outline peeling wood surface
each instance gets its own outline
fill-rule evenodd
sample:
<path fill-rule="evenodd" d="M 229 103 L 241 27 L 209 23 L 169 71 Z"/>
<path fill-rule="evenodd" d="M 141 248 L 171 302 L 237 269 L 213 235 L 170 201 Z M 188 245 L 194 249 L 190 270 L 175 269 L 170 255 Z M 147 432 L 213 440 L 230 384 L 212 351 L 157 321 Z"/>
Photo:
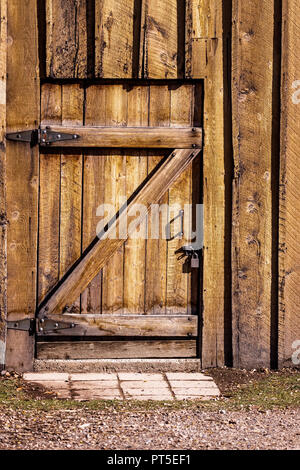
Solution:
<path fill-rule="evenodd" d="M 299 237 L 300 229 L 300 219 L 299 152 L 300 123 L 299 119 L 300 103 L 299 95 L 300 83 L 300 62 L 298 50 L 300 46 L 299 25 L 300 7 L 299 2 L 292 0 L 283 0 L 282 45 L 282 82 L 281 143 L 280 207 L 279 262 L 279 332 L 278 351 L 280 367 L 292 365 L 292 355 L 299 347 L 299 343 L 293 343 L 300 340 L 300 241 Z"/>
<path fill-rule="evenodd" d="M 272 220 L 271 171 L 272 145 L 272 106 L 274 6 L 272 1 L 265 2 L 253 1 L 251 4 L 234 0 L 233 5 L 233 121 L 234 169 L 232 270 L 233 288 L 232 296 L 233 306 L 233 341 L 234 363 L 235 367 L 267 367 L 270 363 L 271 289 Z"/>
<path fill-rule="evenodd" d="M 43 359 L 102 359 L 135 358 L 175 358 L 196 357 L 196 340 L 170 340 L 136 341 L 132 340 L 130 341 L 116 341 L 86 342 L 48 342 L 37 343 L 38 358 Z"/>
<path fill-rule="evenodd" d="M 7 287 L 8 309 L 8 320 L 34 316 L 36 305 L 37 242 L 38 194 L 38 170 L 39 152 L 37 147 L 31 148 L 28 144 L 7 142 L 7 214 L 9 221 L 7 244 L 8 268 L 8 283 Z M 29 129 L 36 128 L 39 122 L 40 92 L 39 85 L 37 11 L 37 2 L 33 0 L 28 0 L 24 2 L 8 2 L 8 34 L 11 39 L 8 41 L 7 84 L 7 132 L 14 132 L 21 129 Z M 28 370 L 32 367 L 33 355 L 33 338 L 25 332 L 8 330 L 6 366 L 19 370 Z"/>
<path fill-rule="evenodd" d="M 97 315 L 88 314 L 88 315 L 65 314 L 63 315 L 48 315 L 48 318 L 60 322 L 75 323 L 77 327 L 69 329 L 61 330 L 50 333 L 49 336 L 126 336 L 138 337 L 140 336 L 165 337 L 197 337 L 197 324 L 198 320 L 197 316 L 179 315 L 127 315 Z"/>

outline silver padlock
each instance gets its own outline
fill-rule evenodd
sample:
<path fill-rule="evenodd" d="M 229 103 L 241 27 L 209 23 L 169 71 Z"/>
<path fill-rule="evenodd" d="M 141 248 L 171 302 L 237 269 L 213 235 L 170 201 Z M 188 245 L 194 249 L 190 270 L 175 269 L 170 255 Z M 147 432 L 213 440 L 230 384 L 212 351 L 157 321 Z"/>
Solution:
<path fill-rule="evenodd" d="M 200 264 L 199 263 L 199 257 L 197 253 L 193 253 L 191 259 L 191 268 L 199 268 Z"/>

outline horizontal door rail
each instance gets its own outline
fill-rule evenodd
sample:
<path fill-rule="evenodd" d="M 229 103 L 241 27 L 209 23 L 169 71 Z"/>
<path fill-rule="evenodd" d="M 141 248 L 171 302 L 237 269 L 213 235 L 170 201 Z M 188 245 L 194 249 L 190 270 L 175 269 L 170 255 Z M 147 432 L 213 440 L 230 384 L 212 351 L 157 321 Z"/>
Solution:
<path fill-rule="evenodd" d="M 183 149 L 202 148 L 202 128 L 196 127 L 190 128 L 137 127 L 78 127 L 56 126 L 47 127 L 41 126 L 41 139 L 40 144 L 44 145 L 47 144 L 53 147 L 89 147 L 112 148 L 174 148 Z M 70 136 L 74 135 L 73 139 L 68 138 L 64 140 L 64 135 Z M 51 136 L 47 143 L 47 134 Z M 45 137 L 45 142 L 43 142 L 43 134 Z"/>
<path fill-rule="evenodd" d="M 50 330 L 44 327 L 44 322 L 39 321 L 38 334 L 40 336 L 46 335 L 55 336 L 139 336 L 152 337 L 156 336 L 177 337 L 197 337 L 197 316 L 189 315 L 185 314 L 181 315 L 129 315 L 86 314 L 64 314 L 62 315 L 50 315 L 46 317 L 50 320 L 54 320 L 53 324 Z M 66 322 L 72 324 L 72 328 L 60 328 L 60 321 L 62 325 Z"/>

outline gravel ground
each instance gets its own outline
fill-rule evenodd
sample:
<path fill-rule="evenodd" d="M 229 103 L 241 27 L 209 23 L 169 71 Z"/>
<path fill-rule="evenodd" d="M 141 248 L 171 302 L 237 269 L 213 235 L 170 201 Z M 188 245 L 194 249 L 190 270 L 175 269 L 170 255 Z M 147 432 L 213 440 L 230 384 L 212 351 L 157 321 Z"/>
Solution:
<path fill-rule="evenodd" d="M 84 409 L 52 411 L 24 411 L 1 408 L 0 413 L 0 449 L 79 449 L 138 450 L 147 449 L 154 450 L 163 449 L 167 450 L 176 449 L 237 449 L 241 450 L 264 449 L 300 449 L 300 409 L 264 411 L 207 411 L 199 409 L 169 410 L 164 409 L 138 412 L 134 411 L 97 411 Z"/>

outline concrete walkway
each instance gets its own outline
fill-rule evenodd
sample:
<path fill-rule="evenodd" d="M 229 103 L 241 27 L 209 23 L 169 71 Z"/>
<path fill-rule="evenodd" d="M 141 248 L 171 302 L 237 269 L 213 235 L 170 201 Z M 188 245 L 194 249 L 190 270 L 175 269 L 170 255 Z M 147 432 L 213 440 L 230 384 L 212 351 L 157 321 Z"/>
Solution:
<path fill-rule="evenodd" d="M 84 401 L 98 399 L 111 400 L 115 399 L 124 400 L 130 399 L 139 400 L 165 400 L 208 399 L 216 397 L 220 395 L 219 389 L 212 378 L 201 373 L 182 373 L 178 372 L 162 373 L 76 373 L 72 374 L 51 372 L 35 372 L 33 373 L 25 373 L 23 377 L 27 381 L 39 384 L 56 393 L 58 398 Z"/>

